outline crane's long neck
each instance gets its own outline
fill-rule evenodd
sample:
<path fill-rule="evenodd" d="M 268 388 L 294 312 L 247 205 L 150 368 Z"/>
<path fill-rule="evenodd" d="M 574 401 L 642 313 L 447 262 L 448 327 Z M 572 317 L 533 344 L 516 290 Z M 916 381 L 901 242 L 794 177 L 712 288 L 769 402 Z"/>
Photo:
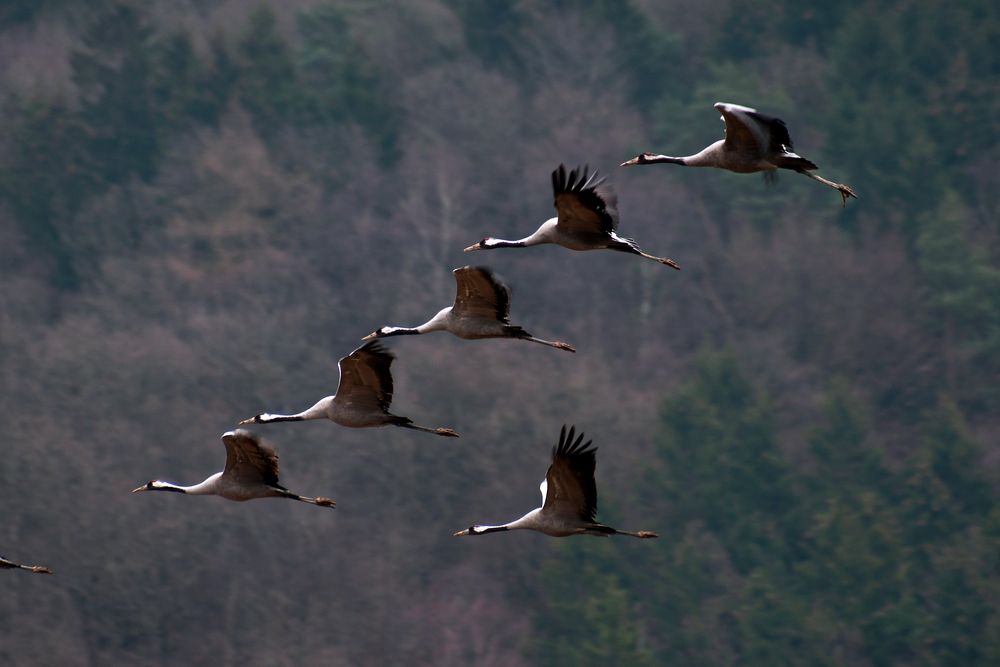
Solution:
<path fill-rule="evenodd" d="M 720 140 L 712 144 L 695 154 L 681 157 L 677 157 L 662 155 L 645 155 L 641 157 L 639 164 L 662 163 L 677 164 L 690 167 L 721 167 L 724 159 L 724 141 Z"/>
<path fill-rule="evenodd" d="M 678 157 L 663 155 L 651 155 L 653 156 L 643 157 L 642 160 L 637 164 L 645 164 L 664 163 L 686 165 L 688 160 L 694 156 Z"/>
<path fill-rule="evenodd" d="M 481 242 L 481 249 L 512 248 L 528 247 L 530 245 L 536 245 L 537 243 L 531 243 L 532 236 L 516 240 L 509 240 L 493 238 L 488 238 Z"/>
<path fill-rule="evenodd" d="M 424 332 L 419 329 L 419 327 L 405 327 L 383 326 L 377 333 L 377 337 L 385 337 L 407 335 L 418 335 Z"/>
<path fill-rule="evenodd" d="M 405 335 L 418 335 L 430 332 L 447 329 L 448 321 L 452 307 L 446 307 L 440 311 L 430 320 L 416 327 L 405 327 L 383 326 L 372 334 L 365 338 L 365 340 L 375 337 L 381 338 L 385 337 Z"/>
<path fill-rule="evenodd" d="M 218 478 L 223 474 L 219 472 L 212 475 L 202 482 L 198 484 L 190 486 L 183 486 L 159 480 L 153 482 L 147 486 L 146 490 L 153 491 L 168 491 L 193 495 L 210 495 L 215 493 Z"/>
<path fill-rule="evenodd" d="M 505 531 L 512 529 L 507 523 L 503 525 L 476 525 L 470 528 L 470 534 L 480 535 L 489 533 Z"/>
<path fill-rule="evenodd" d="M 537 529 L 539 525 L 539 516 L 541 512 L 541 507 L 530 511 L 520 518 L 505 524 L 495 526 L 481 525 L 473 526 L 471 530 L 476 534 L 522 529 Z"/>
<path fill-rule="evenodd" d="M 289 421 L 298 421 L 329 418 L 327 410 L 334 397 L 330 396 L 323 398 L 314 405 L 303 412 L 288 415 L 282 414 L 262 413 L 254 417 L 240 422 L 240 424 L 255 423 L 267 423 Z"/>
<path fill-rule="evenodd" d="M 552 218 L 543 223 L 535 232 L 528 236 L 517 240 L 508 240 L 491 238 L 485 239 L 482 243 L 483 249 L 488 249 L 508 247 L 527 247 L 554 242 L 553 237 L 558 219 Z"/>

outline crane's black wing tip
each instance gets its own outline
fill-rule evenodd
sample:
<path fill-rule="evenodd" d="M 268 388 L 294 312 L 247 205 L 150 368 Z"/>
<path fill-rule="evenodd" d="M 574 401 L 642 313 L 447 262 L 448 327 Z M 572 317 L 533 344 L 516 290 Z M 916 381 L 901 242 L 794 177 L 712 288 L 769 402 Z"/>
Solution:
<path fill-rule="evenodd" d="M 570 193 L 582 193 L 592 191 L 605 182 L 604 178 L 600 176 L 597 170 L 590 172 L 589 165 L 585 164 L 574 168 L 567 173 L 565 165 L 561 164 L 552 174 L 553 189 L 555 194 Z"/>
<path fill-rule="evenodd" d="M 577 434 L 575 425 L 569 425 L 567 431 L 567 425 L 564 424 L 561 429 L 559 441 L 557 446 L 553 447 L 553 457 L 567 457 L 571 458 L 588 455 L 593 456 L 596 452 L 598 448 L 592 446 L 593 440 L 588 440 L 583 442 L 585 434 L 581 431 Z"/>
<path fill-rule="evenodd" d="M 394 353 L 378 339 L 373 339 L 354 350 L 348 357 L 359 352 L 365 352 L 378 356 L 387 357 L 391 362 L 395 357 Z"/>

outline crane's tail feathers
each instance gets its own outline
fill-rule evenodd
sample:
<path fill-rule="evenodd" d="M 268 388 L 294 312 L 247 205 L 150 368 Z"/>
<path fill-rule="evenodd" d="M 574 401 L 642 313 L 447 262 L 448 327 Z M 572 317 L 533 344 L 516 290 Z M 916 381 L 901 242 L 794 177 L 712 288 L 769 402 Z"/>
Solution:
<path fill-rule="evenodd" d="M 776 162 L 778 167 L 790 169 L 797 171 L 802 170 L 814 170 L 819 169 L 817 165 L 811 161 L 793 153 L 786 153 L 779 156 Z"/>

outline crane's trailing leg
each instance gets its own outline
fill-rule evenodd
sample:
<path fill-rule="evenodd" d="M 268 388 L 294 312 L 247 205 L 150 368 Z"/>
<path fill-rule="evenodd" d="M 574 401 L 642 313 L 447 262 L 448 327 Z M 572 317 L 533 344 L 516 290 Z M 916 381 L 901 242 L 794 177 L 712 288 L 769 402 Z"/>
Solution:
<path fill-rule="evenodd" d="M 516 325 L 506 325 L 505 330 L 511 336 L 521 340 L 525 340 L 538 343 L 558 349 L 575 353 L 576 349 L 570 344 L 560 341 L 550 341 L 538 338 L 531 335 L 521 327 Z"/>
<path fill-rule="evenodd" d="M 839 191 L 842 197 L 842 206 L 846 206 L 846 201 L 850 198 L 858 198 L 853 189 L 846 185 L 833 182 L 810 172 L 805 170 L 799 170 L 799 172 L 807 176 Z"/>
<path fill-rule="evenodd" d="M 576 349 L 572 346 L 562 341 L 548 341 L 534 337 L 534 336 L 527 335 L 520 338 L 523 340 L 527 340 L 545 345 L 558 349 L 575 353 Z"/>
<path fill-rule="evenodd" d="M 674 260 L 666 258 L 654 256 L 647 253 L 643 252 L 633 240 L 620 237 L 614 235 L 607 248 L 610 249 L 633 254 L 646 258 L 671 267 L 677 270 L 681 270 L 681 267 Z"/>
<path fill-rule="evenodd" d="M 295 500 L 323 507 L 336 508 L 336 502 L 330 498 L 324 497 L 316 497 L 314 498 L 302 496 L 286 490 L 280 489 L 281 496 L 288 499 Z"/>
<path fill-rule="evenodd" d="M 459 433 L 458 433 L 452 429 L 443 427 L 437 428 L 432 428 L 420 426 L 412 423 L 398 423 L 397 425 L 402 427 L 434 434 L 447 437 L 460 437 Z"/>
<path fill-rule="evenodd" d="M 645 258 L 656 261 L 661 264 L 666 265 L 677 270 L 682 270 L 678 263 L 671 259 L 667 258 L 654 256 L 637 249 L 632 249 L 635 253 Z"/>
<path fill-rule="evenodd" d="M 631 536 L 642 539 L 657 538 L 660 536 L 656 533 L 651 531 L 640 531 L 636 532 L 617 530 L 616 534 L 626 535 Z"/>

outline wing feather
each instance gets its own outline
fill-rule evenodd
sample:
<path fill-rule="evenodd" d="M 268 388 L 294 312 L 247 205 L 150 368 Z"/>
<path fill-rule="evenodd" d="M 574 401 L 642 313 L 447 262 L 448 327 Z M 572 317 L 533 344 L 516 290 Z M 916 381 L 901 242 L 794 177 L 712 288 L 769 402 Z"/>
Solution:
<path fill-rule="evenodd" d="M 457 285 L 456 296 L 452 312 L 459 316 L 498 320 L 504 323 L 509 323 L 509 315 L 511 291 L 491 270 L 485 267 L 464 266 L 453 271 Z"/>
<path fill-rule="evenodd" d="M 617 229 L 618 224 L 617 197 L 610 185 L 605 184 L 603 178 L 599 178 L 596 171 L 588 176 L 588 166 L 574 169 L 567 174 L 564 165 L 560 165 L 552 174 L 552 180 L 555 200 L 554 204 L 557 211 L 557 226 L 570 233 L 603 234 L 607 235 Z"/>
<path fill-rule="evenodd" d="M 376 340 L 365 344 L 339 360 L 340 380 L 334 402 L 346 406 L 350 406 L 356 410 L 387 413 L 393 397 L 393 382 L 390 370 L 394 355 Z"/>
<path fill-rule="evenodd" d="M 756 114 L 756 110 L 738 105 L 723 103 L 718 103 L 714 106 L 720 113 L 725 124 L 725 145 L 730 150 L 752 155 L 761 155 L 770 143 L 763 127 L 759 126 L 753 115 Z"/>
<path fill-rule="evenodd" d="M 776 154 L 793 152 L 793 144 L 786 125 L 781 119 L 761 113 L 755 109 L 734 104 L 719 103 L 714 106 L 719 110 L 726 124 L 726 144 L 732 148 L 747 152 L 754 151 L 760 153 Z"/>
<path fill-rule="evenodd" d="M 256 483 L 282 488 L 278 482 L 279 471 L 278 454 L 254 432 L 244 429 L 238 429 L 221 436 L 227 452 L 227 458 L 224 475 L 231 476 L 243 482 Z"/>
<path fill-rule="evenodd" d="M 553 513 L 571 515 L 586 521 L 595 522 L 597 507 L 597 492 L 594 474 L 596 467 L 596 447 L 591 447 L 592 441 L 583 442 L 583 432 L 576 436 L 575 427 L 571 426 L 568 432 L 565 424 L 562 428 L 558 445 L 553 448 L 553 460 L 546 474 L 543 510 Z"/>

